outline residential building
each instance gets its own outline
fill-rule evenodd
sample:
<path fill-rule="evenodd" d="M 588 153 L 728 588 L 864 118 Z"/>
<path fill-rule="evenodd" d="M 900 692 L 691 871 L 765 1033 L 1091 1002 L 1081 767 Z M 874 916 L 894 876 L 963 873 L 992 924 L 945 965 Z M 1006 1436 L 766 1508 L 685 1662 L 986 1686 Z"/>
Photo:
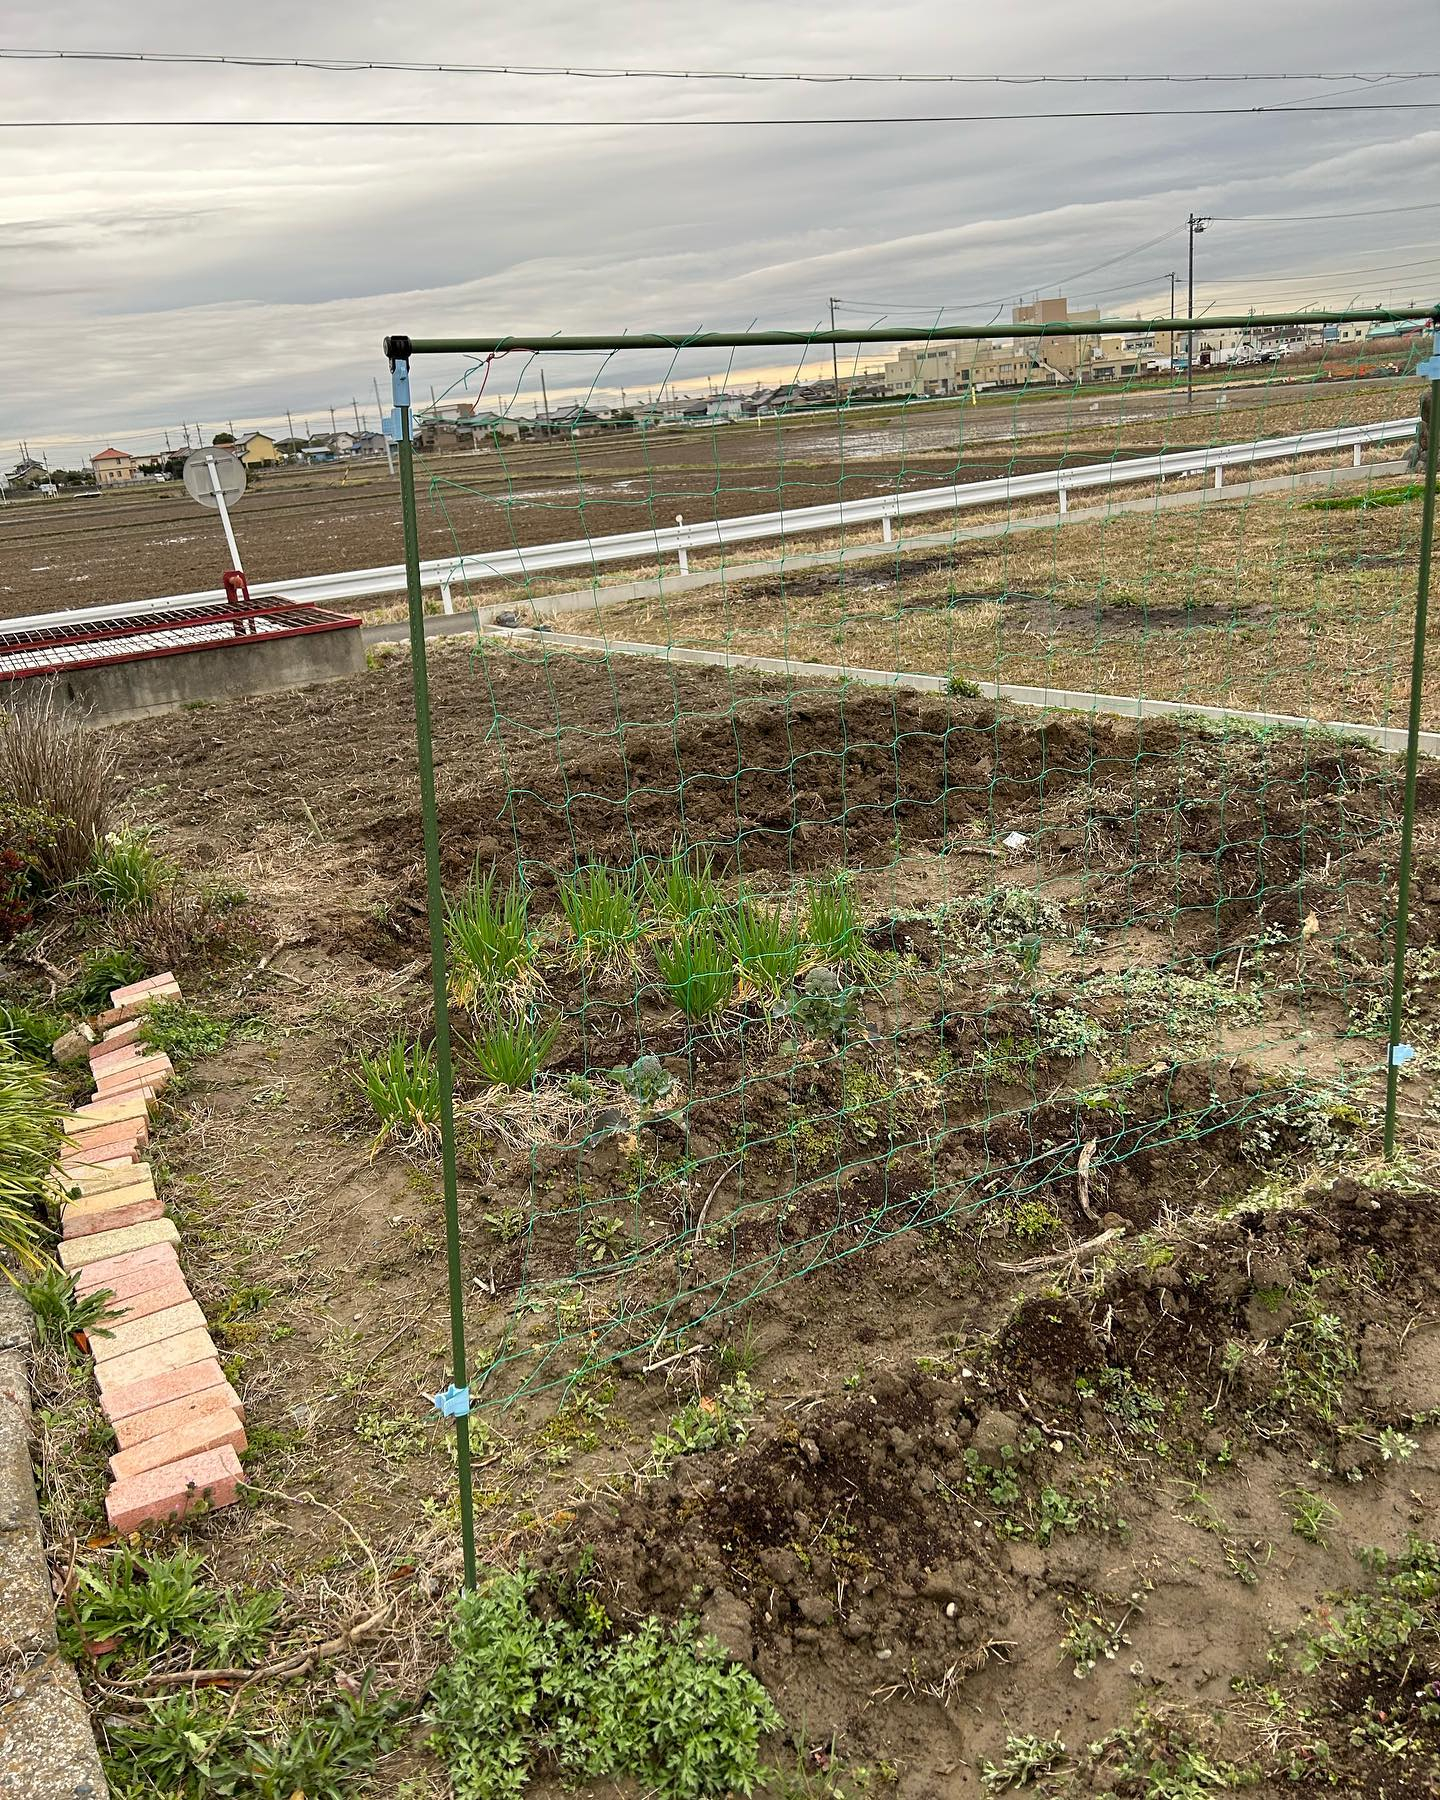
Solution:
<path fill-rule="evenodd" d="M 1367 341 L 1374 340 L 1400 340 L 1418 337 L 1426 334 L 1429 328 L 1423 321 L 1380 321 L 1361 328 L 1363 334 Z"/>
<path fill-rule="evenodd" d="M 247 468 L 277 464 L 282 460 L 276 441 L 266 433 L 257 430 L 241 435 L 231 447 Z"/>
<path fill-rule="evenodd" d="M 829 380 L 815 382 L 795 382 L 757 391 L 742 400 L 742 412 L 747 416 L 788 412 L 834 405 L 835 395 L 834 384 Z"/>
<path fill-rule="evenodd" d="M 306 461 L 328 461 L 340 456 L 349 454 L 354 442 L 354 435 L 348 432 L 339 431 L 329 434 L 322 433 L 312 436 L 300 452 Z"/>
<path fill-rule="evenodd" d="M 592 435 L 611 430 L 628 430 L 634 425 L 630 414 L 612 416 L 606 409 L 590 408 L 577 403 L 560 408 L 553 408 L 537 424 L 542 433 L 552 435 Z"/>
<path fill-rule="evenodd" d="M 135 482 L 141 478 L 138 459 L 129 453 L 113 448 L 107 448 L 92 457 L 92 466 L 98 486 L 105 487 Z"/>
<path fill-rule="evenodd" d="M 471 435 L 468 430 L 462 432 L 459 421 L 433 418 L 425 418 L 414 429 L 415 446 L 424 454 L 459 450 L 470 447 Z"/>
<path fill-rule="evenodd" d="M 467 421 L 476 440 L 513 441 L 532 430 L 531 422 L 509 414 L 477 411 Z"/>
<path fill-rule="evenodd" d="M 354 437 L 350 455 L 362 457 L 382 457 L 385 453 L 385 438 L 383 433 L 376 431 L 362 431 Z"/>
<path fill-rule="evenodd" d="M 21 491 L 37 491 L 50 484 L 50 475 L 43 463 L 38 460 L 27 456 L 22 459 L 7 476 L 7 485 Z"/>

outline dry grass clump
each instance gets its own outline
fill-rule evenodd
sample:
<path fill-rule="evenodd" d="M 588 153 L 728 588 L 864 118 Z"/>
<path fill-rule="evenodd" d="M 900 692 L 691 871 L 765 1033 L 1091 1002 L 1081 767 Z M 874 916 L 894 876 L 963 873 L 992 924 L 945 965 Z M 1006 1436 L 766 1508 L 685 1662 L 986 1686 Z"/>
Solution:
<path fill-rule="evenodd" d="M 87 727 L 88 714 L 65 704 L 54 682 L 30 684 L 23 695 L 0 710 L 0 800 L 48 817 L 54 828 L 36 841 L 32 857 L 39 877 L 47 889 L 75 879 L 88 869 L 109 828 L 118 778 L 115 750 L 107 738 Z"/>

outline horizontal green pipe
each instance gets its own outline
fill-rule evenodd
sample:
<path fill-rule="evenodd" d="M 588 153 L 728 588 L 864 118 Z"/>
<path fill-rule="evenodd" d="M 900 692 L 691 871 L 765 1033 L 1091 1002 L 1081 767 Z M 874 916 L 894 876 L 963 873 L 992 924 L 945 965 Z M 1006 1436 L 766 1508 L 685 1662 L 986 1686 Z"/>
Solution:
<path fill-rule="evenodd" d="M 1200 318 L 1069 320 L 1045 323 L 934 326 L 922 325 L 804 331 L 696 332 L 690 334 L 550 335 L 512 334 L 498 337 L 412 338 L 409 345 L 412 355 L 513 351 L 585 351 L 719 349 L 768 346 L 789 347 L 971 340 L 998 338 L 1055 338 L 1150 331 L 1182 333 L 1292 325 L 1433 321 L 1440 328 L 1439 301 L 1417 308 L 1208 315 Z"/>

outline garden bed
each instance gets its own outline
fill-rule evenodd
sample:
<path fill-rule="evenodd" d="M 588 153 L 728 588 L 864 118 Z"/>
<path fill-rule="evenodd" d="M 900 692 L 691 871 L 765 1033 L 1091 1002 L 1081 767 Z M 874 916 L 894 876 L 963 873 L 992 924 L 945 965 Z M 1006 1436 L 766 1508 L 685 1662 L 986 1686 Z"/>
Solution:
<path fill-rule="evenodd" d="M 1437 910 L 1433 776 L 1422 771 L 1404 1170 L 1374 1168 L 1398 802 L 1395 765 L 1343 742 L 1007 713 L 986 705 L 498 650 L 431 657 L 444 870 L 451 903 L 462 1249 L 480 1557 L 486 1568 L 534 1573 L 505 1616 L 539 1659 L 581 1641 L 593 1667 L 693 1615 L 767 1690 L 781 1726 L 727 1689 L 737 1771 L 751 1725 L 775 1795 L 984 1794 L 1032 1769 L 1039 1793 L 1201 1794 L 1134 1771 L 1212 1767 L 1275 1794 L 1323 1759 L 1340 1792 L 1425 1792 L 1437 1727 L 1399 1661 L 1319 1648 L 1324 1594 L 1426 1586 L 1426 1559 L 1365 1568 L 1352 1552 L 1434 1535 L 1436 1369 L 1428 1155 Z M 118 729 L 129 806 L 185 865 L 246 888 L 246 938 L 222 957 L 198 943 L 181 979 L 217 1025 L 187 1056 L 154 1129 L 156 1179 L 185 1235 L 187 1272 L 245 1402 L 253 1505 L 187 1528 L 214 1581 L 286 1597 L 240 1652 L 271 1663 L 328 1644 L 313 1668 L 243 1688 L 239 1713 L 261 1737 L 328 1713 L 336 1681 L 424 1710 L 459 1569 L 451 1432 L 426 1400 L 450 1379 L 439 1169 L 426 1079 L 432 1031 L 407 667 L 392 663 L 330 688 Z M 43 1469 L 57 1567 L 110 1567 L 114 1549 L 87 1549 L 104 1457 L 83 1379 L 56 1364 L 42 1396 Z M 137 1759 L 147 1701 L 187 1668 L 220 1668 L 218 1714 L 235 1700 L 209 1625 L 136 1657 L 92 1637 L 81 1664 L 113 1755 Z M 530 1727 L 475 1706 L 485 1675 L 462 1644 L 445 1692 L 548 1787 L 565 1771 L 675 1778 L 630 1759 L 617 1717 L 609 1762 L 584 1763 L 542 1707 Z M 412 1710 L 374 1737 L 342 1792 L 418 1799 L 446 1791 Z M 1434 1679 L 1436 1621 L 1422 1596 L 1405 1645 Z M 96 946 L 52 931 L 43 955 L 66 973 Z M 1362 1735 L 1399 1708 L 1404 1746 Z"/>

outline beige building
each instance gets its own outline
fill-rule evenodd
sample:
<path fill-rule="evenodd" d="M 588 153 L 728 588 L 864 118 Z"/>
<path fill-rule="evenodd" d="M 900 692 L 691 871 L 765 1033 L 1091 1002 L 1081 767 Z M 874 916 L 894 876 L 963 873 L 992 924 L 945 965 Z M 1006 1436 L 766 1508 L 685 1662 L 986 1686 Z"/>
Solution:
<path fill-rule="evenodd" d="M 1047 367 L 1067 381 L 1080 379 L 1079 371 L 1091 358 L 1094 349 L 1101 341 L 1096 338 L 1058 334 L 1025 340 L 1038 359 Z M 1098 322 L 1100 315 L 1094 308 L 1071 314 L 1065 296 L 1055 296 L 1012 308 L 1012 322 L 1018 324 L 1066 324 Z"/>
<path fill-rule="evenodd" d="M 1118 381 L 1140 377 L 1153 369 L 1170 354 L 1169 333 L 1137 329 L 1109 333 L 1069 332 L 1010 339 L 982 339 L 948 343 L 923 343 L 904 348 L 883 367 L 885 393 L 925 396 L 967 392 L 973 389 Z M 1097 325 L 1103 315 L 1096 309 L 1071 311 L 1065 296 L 1055 296 L 1013 308 L 1013 324 Z"/>
<path fill-rule="evenodd" d="M 1036 368 L 1028 346 L 981 339 L 939 344 L 920 343 L 902 348 L 881 370 L 885 393 L 918 397 L 968 393 L 971 389 L 1023 385 L 1036 379 L 1049 380 L 1042 370 Z"/>
<path fill-rule="evenodd" d="M 1046 369 L 1071 382 L 1126 380 L 1141 375 L 1170 353 L 1169 334 L 1138 329 L 1128 332 L 1059 334 L 1024 340 Z M 1097 324 L 1102 316 L 1098 309 L 1070 310 L 1066 296 L 1054 296 L 1012 308 L 1012 322 L 1019 324 Z"/>
<path fill-rule="evenodd" d="M 132 454 L 112 448 L 106 448 L 92 458 L 92 467 L 98 485 L 102 487 L 133 482 L 141 479 L 138 461 Z"/>
<path fill-rule="evenodd" d="M 242 435 L 232 448 L 247 468 L 280 463 L 282 458 L 275 442 L 267 433 L 255 431 Z"/>

